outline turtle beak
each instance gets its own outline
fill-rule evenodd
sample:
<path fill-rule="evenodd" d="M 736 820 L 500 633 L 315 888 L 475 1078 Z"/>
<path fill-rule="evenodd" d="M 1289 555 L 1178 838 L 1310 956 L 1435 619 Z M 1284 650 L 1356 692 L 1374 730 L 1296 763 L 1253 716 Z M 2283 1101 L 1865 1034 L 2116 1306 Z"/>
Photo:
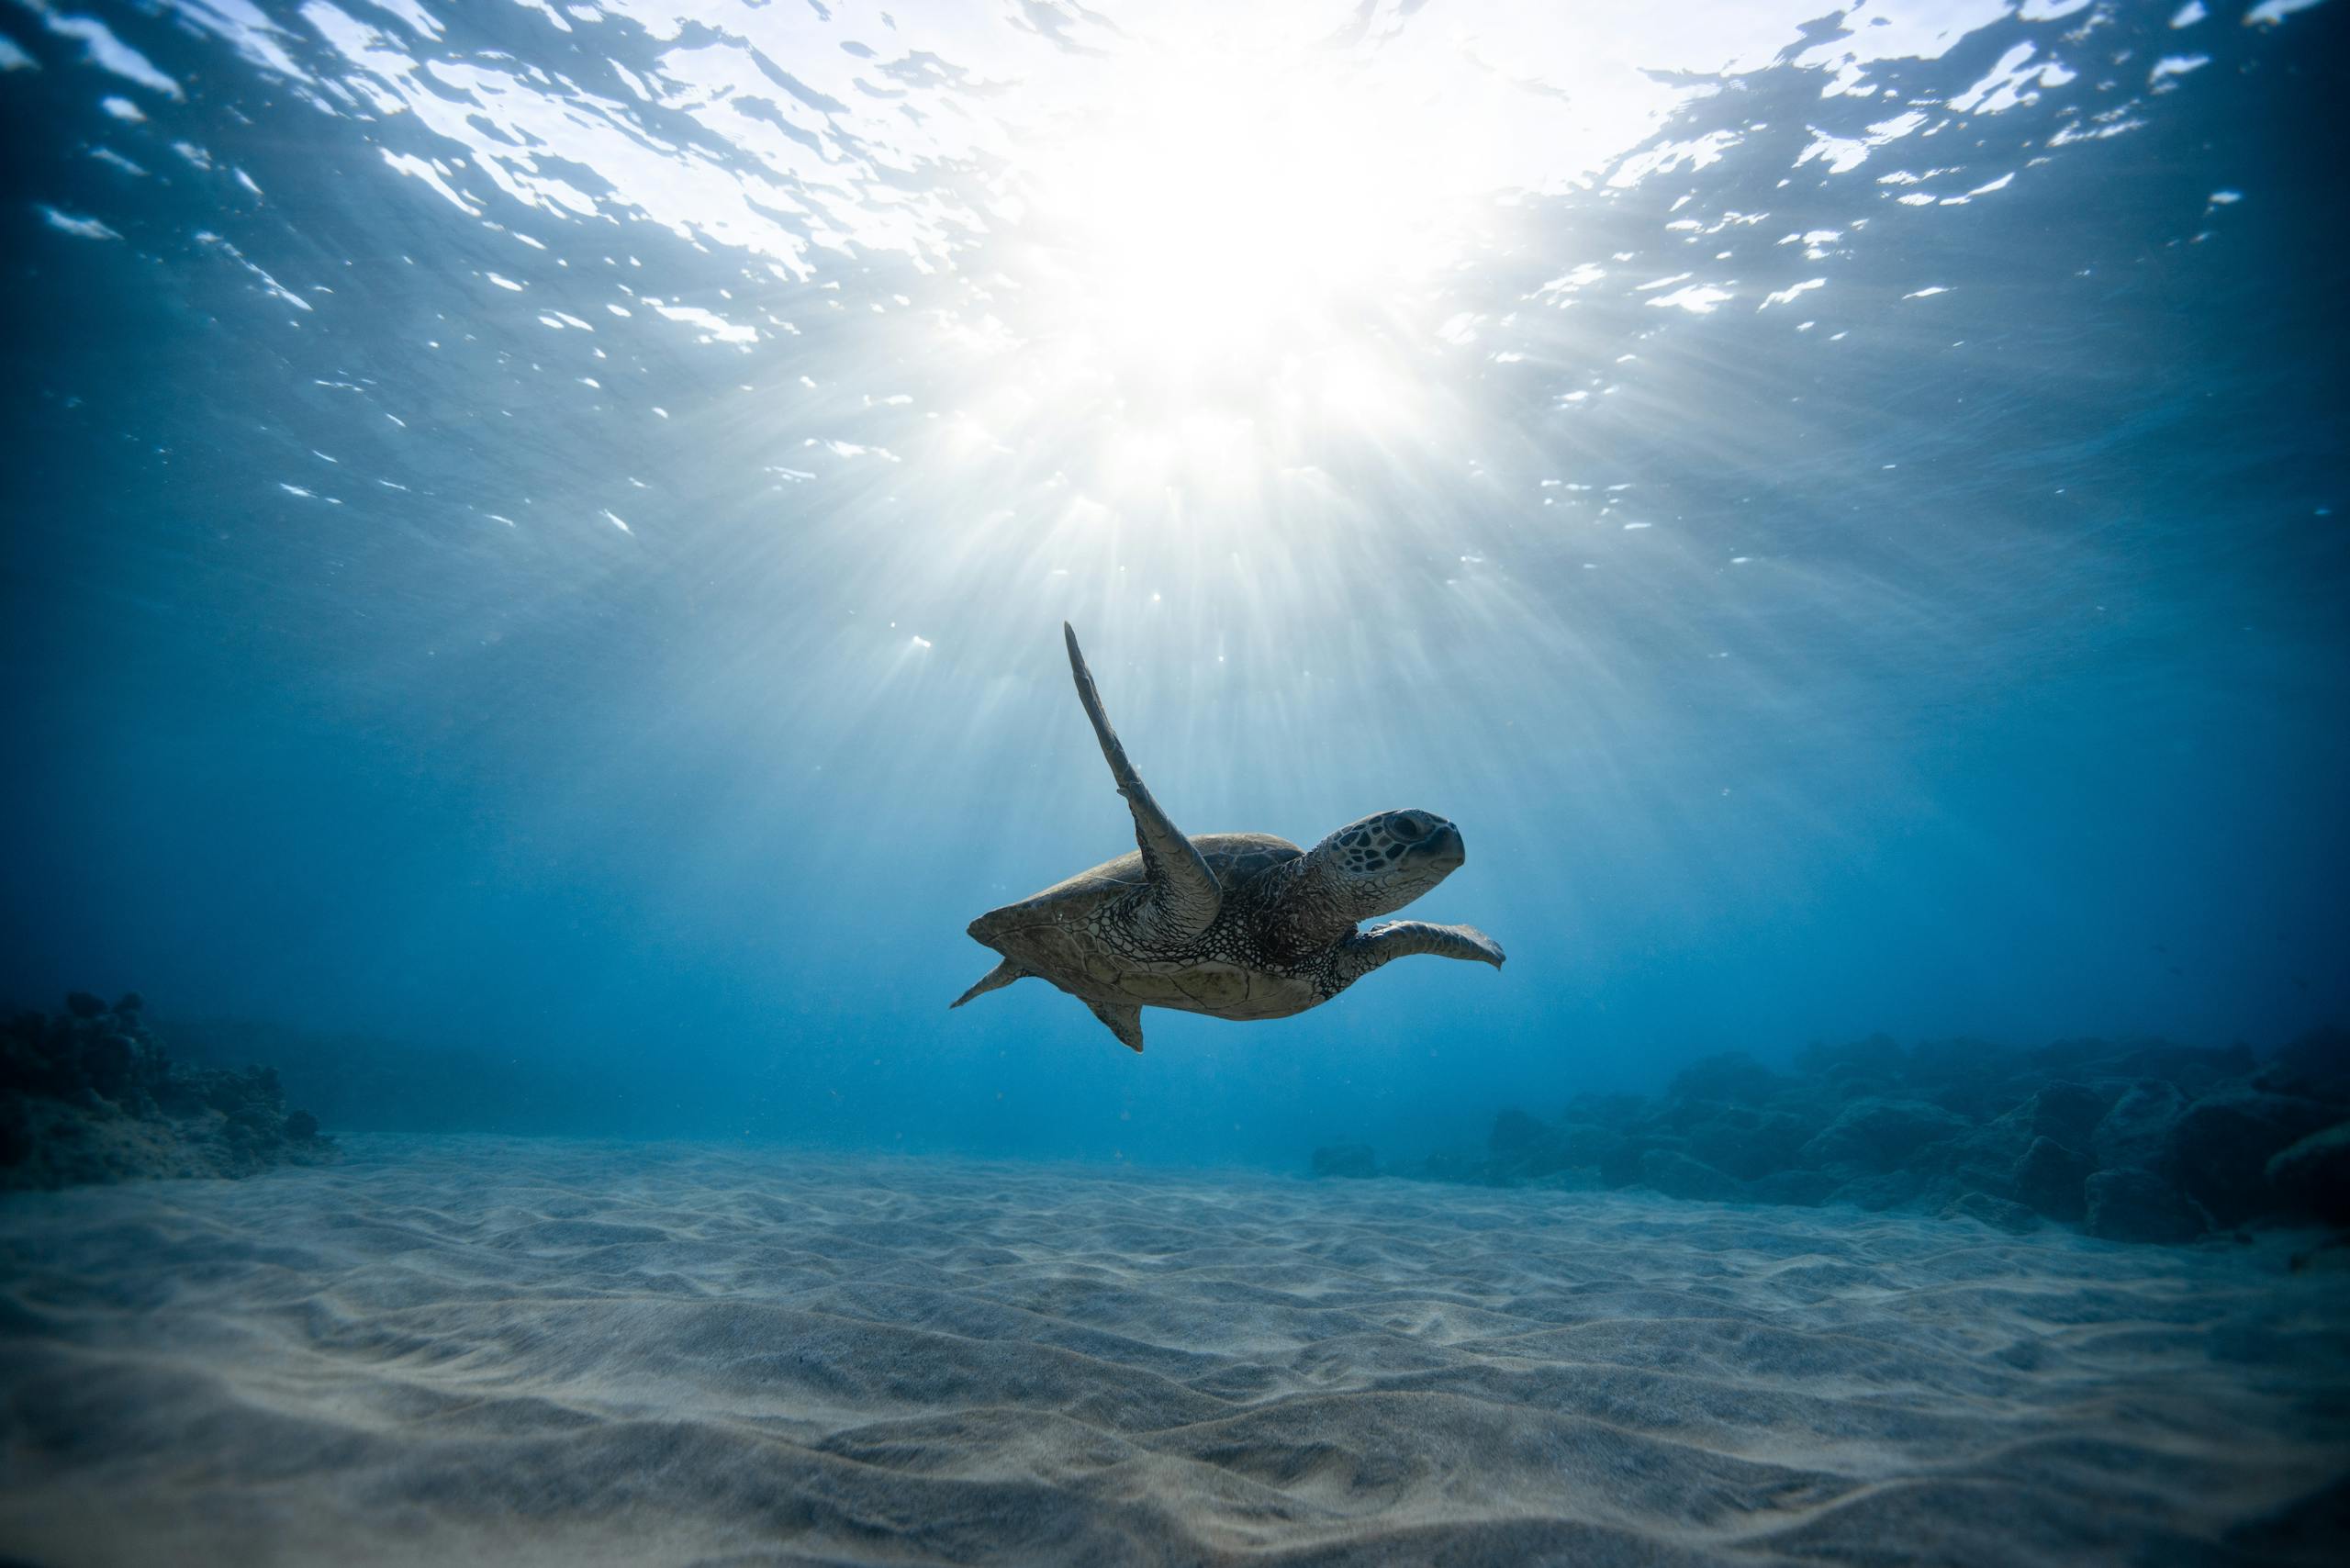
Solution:
<path fill-rule="evenodd" d="M 1440 821 L 1438 826 L 1413 849 L 1416 855 L 1427 857 L 1448 873 L 1465 863 L 1465 843 L 1457 826 L 1448 821 Z"/>

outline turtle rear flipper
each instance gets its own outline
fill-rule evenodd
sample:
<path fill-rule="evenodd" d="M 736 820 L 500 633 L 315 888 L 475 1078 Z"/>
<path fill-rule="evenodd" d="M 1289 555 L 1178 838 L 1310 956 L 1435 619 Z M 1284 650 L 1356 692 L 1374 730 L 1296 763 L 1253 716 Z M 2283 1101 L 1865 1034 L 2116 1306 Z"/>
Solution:
<path fill-rule="evenodd" d="M 957 1008 L 979 996 L 1008 985 L 1030 972 L 1006 958 L 950 1004 L 950 1010 Z"/>
<path fill-rule="evenodd" d="M 1079 695 L 1121 795 L 1129 802 L 1147 883 L 1134 917 L 1143 937 L 1153 943 L 1179 944 L 1196 938 L 1214 923 L 1222 904 L 1221 889 L 1197 847 L 1170 821 L 1139 777 L 1108 719 L 1071 626 L 1065 622 L 1065 640 Z"/>
<path fill-rule="evenodd" d="M 1089 1002 L 1087 1005 L 1099 1020 L 1113 1032 L 1121 1042 L 1138 1054 L 1145 1049 L 1138 1005 L 1134 1004 Z"/>

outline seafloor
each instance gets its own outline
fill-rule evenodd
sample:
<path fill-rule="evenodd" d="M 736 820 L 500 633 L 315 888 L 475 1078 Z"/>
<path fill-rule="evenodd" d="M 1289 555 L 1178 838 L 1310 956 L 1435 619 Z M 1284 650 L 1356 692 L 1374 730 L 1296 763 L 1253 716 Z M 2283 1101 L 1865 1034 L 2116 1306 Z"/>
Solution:
<path fill-rule="evenodd" d="M 0 1555 L 38 1563 L 1530 1562 L 2212 1563 L 2340 1561 L 2350 1459 L 2350 1275 L 2292 1270 L 2294 1237 L 2145 1248 L 2050 1230 L 2017 1238 L 1970 1220 L 1699 1204 L 1659 1197 L 913 1160 L 828 1162 L 702 1147 L 373 1136 L 337 1167 L 8 1197 L 0 1206 Z"/>

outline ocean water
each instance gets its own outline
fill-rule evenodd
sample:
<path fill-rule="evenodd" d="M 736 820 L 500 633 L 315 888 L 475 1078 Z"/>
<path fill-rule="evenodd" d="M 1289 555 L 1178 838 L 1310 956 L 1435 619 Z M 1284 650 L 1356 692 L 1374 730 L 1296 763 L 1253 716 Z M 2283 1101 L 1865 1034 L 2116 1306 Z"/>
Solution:
<path fill-rule="evenodd" d="M 1082 9 L 317 5 L 9 12 L 9 657 L 15 686 L 6 991 L 140 988 L 165 1015 L 281 1019 L 524 1062 L 610 1090 L 608 1124 L 918 1149 L 1282 1163 L 1324 1135 L 1399 1136 L 1585 1086 L 1651 1088 L 1690 1057 L 1869 1034 L 2031 1042 L 2088 1033 L 2267 1045 L 2344 1014 L 2346 701 L 2340 16 L 2333 6 L 1629 6 L 1571 18 L 1515 7 Z M 1371 811 L 1417 805 L 1461 825 L 1468 864 L 1410 913 L 1487 930 L 1509 968 L 1403 963 L 1294 1021 L 1243 1026 L 1157 1012 L 1139 1062 L 1072 1002 L 1032 982 L 945 1014 L 990 961 L 964 924 L 1131 845 L 1062 663 L 1060 622 L 1075 622 L 1139 769 L 1181 828 L 1318 837 Z"/>
<path fill-rule="evenodd" d="M 1687 1230 L 1671 1206 L 1398 1187 L 1373 1199 L 1297 1196 L 1311 1149 L 1342 1142 L 1400 1163 L 1483 1146 L 1496 1111 L 1654 1092 L 1720 1051 L 1786 1070 L 1810 1042 L 2154 1038 L 2265 1052 L 2350 1015 L 2350 6 L 2318 0 L 15 0 L 0 10 L 1 648 L 9 673 L 0 997 L 138 990 L 172 1043 L 272 1059 L 353 1151 L 339 1172 L 81 1195 L 9 1219 L 25 1312 L 100 1315 L 153 1295 L 185 1383 L 136 1381 L 147 1341 L 64 1337 L 121 1352 L 39 1442 L 119 1440 L 213 1406 L 297 1423 L 248 1434 L 252 1462 L 362 1408 L 371 1444 L 491 1398 L 509 1436 L 556 1410 L 692 1421 L 891 1463 L 842 1411 L 944 1422 L 1104 1354 L 1122 1370 L 1046 1400 L 1064 1414 L 957 1444 L 934 1429 L 929 1490 L 884 1484 L 793 1538 L 810 1560 L 1236 1560 L 1279 1547 L 1423 1560 L 1438 1540 L 1330 1521 L 1518 1520 L 1475 1561 L 1735 1544 L 1729 1520 L 1847 1495 L 1718 1467 L 1772 1458 L 1858 1487 L 1942 1451 L 2028 1470 L 2016 1430 L 2088 1447 L 2048 1387 L 2280 1443 L 2266 1480 L 2117 1466 L 2091 1518 L 2153 1518 L 2137 1485 L 2243 1504 L 2145 1533 L 1964 1537 L 1949 1561 L 2234 1560 L 2212 1543 L 2333 1473 L 2350 1436 L 2295 1405 L 2279 1366 L 2340 1385 L 2339 1314 L 2248 1282 L 2284 1254 L 2266 1245 L 2178 1273 L 2069 1233 L 1954 1262 L 1958 1222 L 1807 1210 Z M 1422 1348 L 1340 1361 L 1497 1400 L 1460 1346 L 1567 1332 L 1557 1302 L 1737 1301 L 1751 1332 L 1896 1342 L 1922 1361 L 1834 1361 L 1849 1406 L 1707 1407 L 1675 1502 L 1596 1483 L 1587 1515 L 1618 1536 L 1544 1537 L 1542 1462 L 1516 1436 L 1490 1491 L 1416 1490 L 1427 1457 L 1364 1457 L 1386 1416 L 1311 1428 L 1355 1457 L 1335 1494 L 1292 1435 L 1137 1439 L 1134 1388 L 1268 1410 L 1323 1374 L 1250 1358 L 1310 1335 L 1264 1303 L 1360 1264 L 1378 1289 L 1333 1333 Z M 1403 913 L 1470 924 L 1506 965 L 1407 959 L 1270 1023 L 1163 1010 L 1138 1057 L 1071 999 L 1032 979 L 949 1011 L 994 960 L 970 920 L 1132 846 L 1132 826 L 1071 689 L 1064 623 L 1155 797 L 1182 831 L 1323 834 L 1375 811 L 1417 807 L 1457 823 L 1466 863 Z M 1030 1360 L 881 1387 L 735 1368 L 669 1380 L 647 1303 L 803 1292 L 825 1232 L 898 1283 L 966 1302 L 991 1265 L 1082 1255 L 1020 1310 L 1157 1348 L 1111 1355 L 1072 1328 Z M 516 1479 L 503 1501 L 401 1536 L 457 1484 L 443 1465 L 378 1513 L 262 1502 L 207 1539 L 223 1559 L 307 1561 L 345 1527 L 420 1554 L 698 1561 L 768 1541 L 781 1517 L 732 1513 L 752 1479 L 621 1524 Z M 596 1368 L 522 1358 L 466 1389 L 420 1368 L 477 1366 L 523 1331 L 449 1315 L 497 1290 L 498 1260 L 601 1248 Z M 120 1539 L 74 1524 L 113 1484 L 88 1473 L 0 1514 L 0 1540 L 57 1561 L 137 1561 L 216 1495 L 187 1478 Z M 1039 1534 L 928 1533 L 969 1452 L 1050 1452 Z M 304 1272 L 366 1282 L 308 1297 L 311 1357 L 170 1282 L 204 1237 L 259 1295 Z M 1228 1271 L 1121 1314 L 1070 1282 L 1145 1273 L 1233 1219 Z M 1442 1215 L 1622 1276 L 1524 1281 L 1502 1247 L 1446 1290 Z M 1867 1560 L 1919 1518 L 1841 1515 L 1769 1548 Z M 845 1272 L 821 1311 L 1014 1338 L 988 1314 L 885 1308 Z M 1856 1389 L 2024 1424 L 1894 1431 Z M 1691 1386 L 1610 1385 L 1576 1420 L 1695 1407 Z M 802 1316 L 678 1330 L 695 1344 L 828 1341 Z M 344 1350 L 387 1382 L 347 1409 L 303 1381 Z M 1796 1293 L 1758 1304 L 1713 1280 L 1725 1257 Z M 1955 1293 L 1892 1327 L 1853 1303 Z M 438 1257 L 434 1328 L 400 1249 Z M 2074 1304 L 2061 1353 L 2024 1297 Z M 2145 1378 L 2210 1402 L 2131 1406 Z"/>

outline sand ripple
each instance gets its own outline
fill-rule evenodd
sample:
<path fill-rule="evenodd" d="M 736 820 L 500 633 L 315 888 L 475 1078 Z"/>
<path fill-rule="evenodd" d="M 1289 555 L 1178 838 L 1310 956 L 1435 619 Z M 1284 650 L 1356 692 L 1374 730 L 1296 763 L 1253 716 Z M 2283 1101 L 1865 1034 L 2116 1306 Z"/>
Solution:
<path fill-rule="evenodd" d="M 1852 1211 L 1731 1208 L 1629 1197 L 915 1161 L 819 1161 L 690 1148 L 376 1137 L 338 1169 L 9 1198 L 0 1208 L 0 1552 L 39 1562 L 1046 1563 L 2312 1562 L 2341 1560 L 2350 1508 L 2350 1294 L 2340 1275 L 2291 1276 L 2283 1241 L 2175 1250 Z"/>

